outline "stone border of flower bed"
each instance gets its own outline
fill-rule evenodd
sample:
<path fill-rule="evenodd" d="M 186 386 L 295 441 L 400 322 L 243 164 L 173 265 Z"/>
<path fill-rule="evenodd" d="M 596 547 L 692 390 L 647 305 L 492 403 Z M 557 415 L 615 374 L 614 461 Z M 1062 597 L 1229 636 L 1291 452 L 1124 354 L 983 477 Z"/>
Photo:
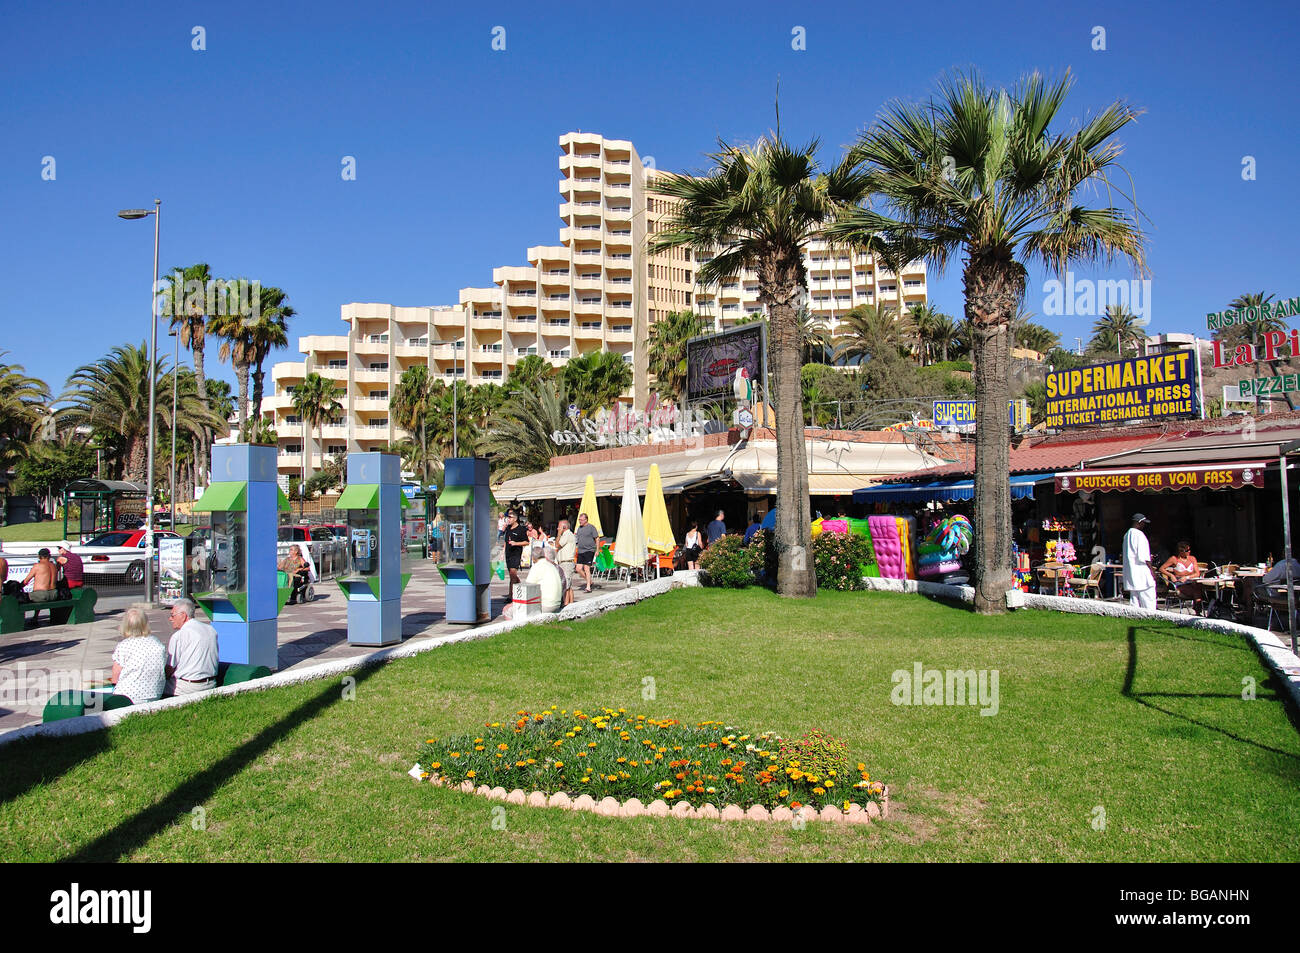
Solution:
<path fill-rule="evenodd" d="M 802 807 L 795 809 L 782 806 L 770 811 L 761 805 L 753 805 L 747 810 L 734 803 L 720 808 L 706 802 L 697 809 L 684 800 L 670 807 L 664 800 L 654 800 L 648 806 L 635 797 L 622 802 L 612 797 L 607 797 L 598 802 L 586 793 L 573 799 L 563 792 L 548 795 L 540 790 L 527 793 L 520 788 L 508 792 L 502 787 L 475 786 L 471 780 L 452 784 L 441 776 L 429 775 L 416 764 L 408 773 L 418 781 L 427 781 L 435 785 L 513 805 L 543 808 L 547 807 L 595 813 L 600 816 L 625 818 L 643 816 L 705 819 L 792 822 L 799 818 L 849 824 L 866 824 L 889 815 L 890 788 L 885 784 L 881 803 L 869 802 L 865 808 L 855 803 L 846 811 L 833 805 L 823 805 L 820 812 Z"/>

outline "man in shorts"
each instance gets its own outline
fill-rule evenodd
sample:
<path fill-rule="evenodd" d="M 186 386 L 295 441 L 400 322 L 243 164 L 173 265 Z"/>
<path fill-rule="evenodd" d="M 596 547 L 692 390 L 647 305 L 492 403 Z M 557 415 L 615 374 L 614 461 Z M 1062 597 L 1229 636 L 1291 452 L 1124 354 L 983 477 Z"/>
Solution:
<path fill-rule="evenodd" d="M 585 585 L 584 592 L 588 593 L 592 592 L 592 568 L 598 547 L 598 534 L 595 528 L 589 523 L 586 513 L 581 513 L 578 518 L 579 527 L 575 534 L 576 552 L 576 567 L 583 577 Z"/>
<path fill-rule="evenodd" d="M 519 573 L 521 566 L 523 550 L 526 546 L 530 545 L 527 530 L 521 522 L 516 512 L 512 510 L 506 514 L 506 527 L 504 532 L 505 548 L 505 562 L 512 588 L 520 582 Z"/>
<path fill-rule="evenodd" d="M 20 584 L 24 587 L 30 582 L 33 586 L 30 596 L 32 603 L 55 601 L 57 597 L 55 581 L 56 573 L 56 565 L 51 559 L 51 554 L 49 548 L 40 548 L 37 561 Z M 33 613 L 33 625 L 39 621 L 40 611 Z"/>

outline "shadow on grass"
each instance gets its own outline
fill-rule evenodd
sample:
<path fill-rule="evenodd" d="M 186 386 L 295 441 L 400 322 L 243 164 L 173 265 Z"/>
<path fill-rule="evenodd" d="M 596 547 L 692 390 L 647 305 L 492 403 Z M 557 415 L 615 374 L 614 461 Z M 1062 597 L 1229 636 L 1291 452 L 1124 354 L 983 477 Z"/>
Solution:
<path fill-rule="evenodd" d="M 1201 727 L 1236 741 L 1289 759 L 1300 765 L 1300 755 L 1252 740 L 1203 720 L 1186 715 L 1155 703 L 1152 699 L 1175 698 L 1211 700 L 1216 699 L 1241 699 L 1241 694 L 1156 692 L 1136 692 L 1133 687 L 1137 671 L 1138 657 L 1136 634 L 1139 629 L 1154 635 L 1186 637 L 1178 633 L 1161 628 L 1129 626 L 1127 630 L 1128 659 L 1121 694 L 1144 706 L 1169 716 Z M 1270 676 L 1263 684 L 1273 690 L 1273 695 L 1257 695 L 1257 700 L 1282 700 L 1284 709 L 1293 727 L 1300 731 L 1300 723 L 1287 697 L 1278 693 L 1275 681 Z"/>
<path fill-rule="evenodd" d="M 65 858 L 63 862 L 117 862 L 190 813 L 195 806 L 206 803 L 218 790 L 285 737 L 341 700 L 343 694 L 338 683 L 331 681 L 317 694 L 201 772 L 177 787 L 156 803 L 149 806 Z M 358 685 L 377 671 L 380 666 L 372 665 L 350 673 Z"/>
<path fill-rule="evenodd" d="M 0 805 L 17 799 L 32 788 L 51 783 L 81 763 L 96 756 L 110 748 L 107 731 L 99 730 L 87 734 L 61 738 L 33 738 L 16 741 L 0 749 Z"/>

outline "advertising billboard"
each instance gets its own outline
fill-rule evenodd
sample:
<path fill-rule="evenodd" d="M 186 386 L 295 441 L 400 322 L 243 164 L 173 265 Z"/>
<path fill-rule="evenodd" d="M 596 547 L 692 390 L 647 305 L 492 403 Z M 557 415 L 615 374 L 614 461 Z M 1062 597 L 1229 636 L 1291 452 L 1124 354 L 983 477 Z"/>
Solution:
<path fill-rule="evenodd" d="M 694 338 L 687 342 L 687 387 L 686 400 L 690 401 L 731 394 L 736 371 L 741 367 L 747 367 L 751 381 L 759 385 L 765 380 L 765 326 L 758 321 L 716 334 Z"/>
<path fill-rule="evenodd" d="M 933 419 L 935 428 L 973 429 L 976 421 L 976 402 L 972 399 L 955 399 L 953 400 L 934 400 L 933 405 Z M 1029 425 L 1029 415 L 1028 402 L 1023 399 L 1009 401 L 1009 411 L 1008 422 L 1013 431 L 1018 432 L 1025 430 Z"/>
<path fill-rule="evenodd" d="M 1046 376 L 1046 426 L 1054 428 L 1114 423 L 1131 420 L 1200 416 L 1197 358 L 1190 349 L 1160 355 L 1131 358 L 1075 369 L 1050 371 Z"/>

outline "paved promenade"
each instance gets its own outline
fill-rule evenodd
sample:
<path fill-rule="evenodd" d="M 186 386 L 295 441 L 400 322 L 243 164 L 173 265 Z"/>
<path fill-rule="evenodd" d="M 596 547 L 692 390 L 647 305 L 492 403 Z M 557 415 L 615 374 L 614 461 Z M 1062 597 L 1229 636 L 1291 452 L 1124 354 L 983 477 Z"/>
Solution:
<path fill-rule="evenodd" d="M 110 677 L 121 614 L 133 603 L 127 598 L 101 601 L 95 622 L 83 625 L 42 626 L 17 634 L 0 636 L 0 733 L 40 721 L 45 702 L 54 691 L 67 688 L 89 688 Z M 347 643 L 347 605 L 335 581 L 317 582 L 314 602 L 285 607 L 277 620 L 279 671 L 374 652 L 375 646 L 352 646 Z M 464 631 L 468 627 L 445 622 L 444 584 L 432 560 L 415 560 L 409 565 L 412 576 L 403 597 L 403 643 Z M 168 607 L 150 610 L 152 633 L 165 644 L 171 633 Z M 509 599 L 508 582 L 494 579 L 491 587 L 493 620 L 499 619 Z M 623 588 L 623 583 L 597 581 L 590 596 L 575 588 L 575 601 Z"/>

